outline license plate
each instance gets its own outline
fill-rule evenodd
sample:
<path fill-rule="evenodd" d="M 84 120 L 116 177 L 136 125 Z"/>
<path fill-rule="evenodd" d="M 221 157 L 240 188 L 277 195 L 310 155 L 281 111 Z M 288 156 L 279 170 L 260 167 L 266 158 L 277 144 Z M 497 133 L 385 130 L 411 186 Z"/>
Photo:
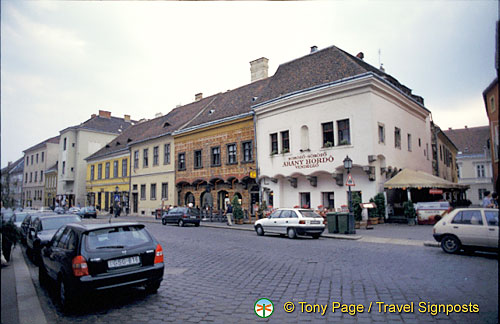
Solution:
<path fill-rule="evenodd" d="M 310 224 L 320 224 L 320 221 L 310 221 Z"/>
<path fill-rule="evenodd" d="M 197 217 L 195 216 L 190 216 L 191 219 L 195 219 Z"/>
<path fill-rule="evenodd" d="M 133 256 L 135 257 L 130 257 L 119 259 L 113 260 L 109 260 L 108 263 L 108 267 L 111 268 L 123 267 L 124 266 L 139 264 L 140 263 L 140 259 L 139 256 Z"/>

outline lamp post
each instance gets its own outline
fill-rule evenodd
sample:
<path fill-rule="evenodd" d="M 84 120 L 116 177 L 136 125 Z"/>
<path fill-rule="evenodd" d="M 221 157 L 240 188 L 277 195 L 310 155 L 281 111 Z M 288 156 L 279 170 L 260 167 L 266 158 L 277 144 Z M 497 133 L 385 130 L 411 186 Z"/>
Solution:
<path fill-rule="evenodd" d="M 349 213 L 349 217 L 348 221 L 349 225 L 348 227 L 350 233 L 355 234 L 354 227 L 353 225 L 351 228 L 351 222 L 353 223 L 354 222 L 353 211 L 352 202 L 352 198 L 351 185 L 348 185 L 348 197 Z M 344 167 L 347 171 L 348 179 L 351 178 L 350 173 L 350 172 L 352 168 L 352 159 L 350 159 L 347 155 L 346 157 L 343 161 Z"/>

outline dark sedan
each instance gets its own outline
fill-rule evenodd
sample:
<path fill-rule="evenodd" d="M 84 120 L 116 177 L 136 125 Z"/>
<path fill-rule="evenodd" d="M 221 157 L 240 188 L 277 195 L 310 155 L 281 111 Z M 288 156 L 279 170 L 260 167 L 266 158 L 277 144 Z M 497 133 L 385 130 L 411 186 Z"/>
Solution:
<path fill-rule="evenodd" d="M 162 224 L 165 225 L 168 223 L 172 223 L 177 224 L 182 227 L 183 226 L 190 223 L 196 225 L 194 226 L 199 226 L 201 221 L 200 212 L 197 208 L 183 207 L 176 207 L 163 214 L 162 219 Z"/>
<path fill-rule="evenodd" d="M 89 217 L 96 218 L 97 216 L 97 212 L 94 206 L 88 206 L 80 209 L 76 214 L 83 218 L 91 218 Z"/>
<path fill-rule="evenodd" d="M 74 223 L 81 222 L 81 218 L 77 215 L 54 215 L 50 216 L 41 216 L 34 220 L 30 228 L 26 237 L 27 255 L 32 258 L 35 264 L 37 264 L 39 259 L 41 247 L 49 242 L 60 227 L 69 223 Z"/>
<path fill-rule="evenodd" d="M 160 286 L 164 273 L 163 250 L 160 244 L 156 240 L 145 228 L 143 224 L 132 223 L 89 224 L 79 223 L 65 225 L 58 230 L 52 239 L 42 250 L 39 271 L 40 284 L 44 286 L 52 283 L 57 288 L 59 304 L 64 311 L 70 310 L 81 298 L 97 291 L 129 286 L 144 286 L 149 293 L 155 293 Z"/>

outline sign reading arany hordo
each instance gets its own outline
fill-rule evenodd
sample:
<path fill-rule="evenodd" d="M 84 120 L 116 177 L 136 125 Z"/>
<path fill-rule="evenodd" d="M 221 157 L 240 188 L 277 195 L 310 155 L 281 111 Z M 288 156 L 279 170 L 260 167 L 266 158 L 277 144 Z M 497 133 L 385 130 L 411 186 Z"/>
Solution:
<path fill-rule="evenodd" d="M 304 154 L 297 156 L 288 157 L 286 161 L 283 162 L 283 167 L 294 167 L 297 169 L 306 169 L 319 167 L 322 164 L 333 163 L 335 158 L 331 155 L 329 155 L 325 152 L 321 153 L 316 153 Z"/>

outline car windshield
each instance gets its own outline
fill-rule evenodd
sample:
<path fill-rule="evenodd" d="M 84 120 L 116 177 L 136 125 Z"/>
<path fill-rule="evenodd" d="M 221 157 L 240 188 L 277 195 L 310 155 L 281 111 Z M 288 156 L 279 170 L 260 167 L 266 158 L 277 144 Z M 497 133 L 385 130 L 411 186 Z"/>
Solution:
<path fill-rule="evenodd" d="M 304 217 L 309 218 L 322 218 L 322 216 L 318 215 L 318 214 L 311 210 L 299 210 L 300 214 Z"/>
<path fill-rule="evenodd" d="M 23 222 L 26 217 L 27 217 L 27 213 L 16 213 L 15 216 L 15 222 Z"/>
<path fill-rule="evenodd" d="M 142 226 L 121 226 L 119 227 L 108 228 L 91 231 L 85 235 L 85 245 L 87 250 L 110 249 L 131 247 L 140 245 L 146 243 L 151 242 L 151 238 Z"/>
<path fill-rule="evenodd" d="M 88 212 L 92 212 L 96 210 L 95 209 L 94 207 L 86 207 L 86 209 Z"/>
<path fill-rule="evenodd" d="M 62 226 L 69 223 L 76 222 L 81 222 L 81 221 L 80 217 L 76 216 L 69 216 L 59 217 L 53 216 L 55 217 L 50 217 L 42 219 L 42 229 L 45 230 L 50 230 L 57 229 Z"/>

